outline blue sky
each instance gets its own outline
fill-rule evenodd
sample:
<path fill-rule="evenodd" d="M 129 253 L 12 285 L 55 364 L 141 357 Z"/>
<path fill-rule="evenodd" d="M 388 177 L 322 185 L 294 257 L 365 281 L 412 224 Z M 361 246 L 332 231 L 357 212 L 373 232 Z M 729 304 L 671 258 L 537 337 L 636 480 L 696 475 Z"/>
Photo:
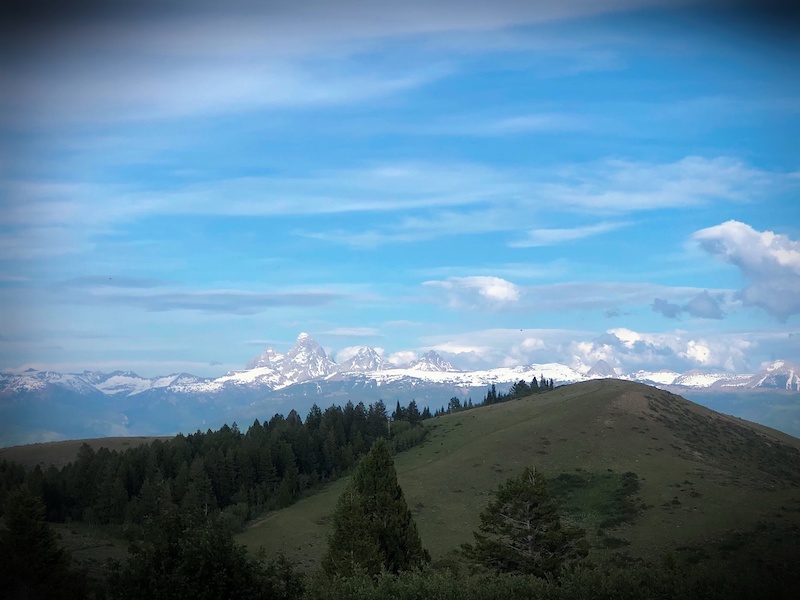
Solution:
<path fill-rule="evenodd" d="M 130 369 L 146 376 L 181 371 L 210 376 L 238 368 L 268 345 L 284 352 L 305 330 L 341 361 L 357 346 L 374 346 L 397 361 L 435 348 L 463 369 L 551 361 L 588 367 L 601 358 L 625 370 L 668 368 L 750 371 L 777 357 L 800 363 L 800 50 L 781 20 L 751 9 L 724 10 L 707 3 L 618 0 L 546 2 L 404 2 L 397 5 L 351 2 L 235 3 L 223 13 L 212 4 L 112 10 L 81 2 L 77 13 L 17 14 L 6 20 L 0 67 L 0 369 L 49 368 L 65 371 Z"/>

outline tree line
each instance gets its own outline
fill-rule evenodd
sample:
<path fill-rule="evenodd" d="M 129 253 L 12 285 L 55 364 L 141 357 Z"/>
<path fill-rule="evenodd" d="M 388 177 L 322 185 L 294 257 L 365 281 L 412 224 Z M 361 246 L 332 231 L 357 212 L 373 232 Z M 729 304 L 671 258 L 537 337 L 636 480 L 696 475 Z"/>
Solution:
<path fill-rule="evenodd" d="M 481 402 L 473 404 L 471 397 L 465 402 L 455 396 L 450 399 L 447 405 L 435 410 L 432 416 L 437 417 L 442 415 L 487 405 L 500 403 L 550 391 L 555 388 L 553 379 L 546 379 L 543 374 L 538 380 L 535 376 L 530 383 L 522 379 L 512 385 L 507 393 L 498 392 L 495 384 L 490 385 Z"/>
<path fill-rule="evenodd" d="M 277 414 L 263 424 L 257 420 L 243 433 L 235 423 L 216 430 L 177 436 L 168 441 L 157 440 L 122 452 L 101 448 L 95 452 L 87 443 L 80 448 L 76 459 L 61 469 L 36 467 L 30 470 L 6 461 L 0 462 L 0 505 L 11 490 L 24 485 L 43 501 L 46 518 L 51 522 L 82 521 L 92 525 L 141 525 L 158 505 L 168 504 L 189 513 L 221 513 L 233 528 L 267 510 L 288 506 L 309 489 L 337 478 L 352 468 L 379 438 L 386 438 L 395 452 L 423 441 L 426 429 L 421 426 L 422 415 L 413 399 L 406 408 L 399 405 L 391 420 L 382 400 L 369 405 L 346 403 L 344 407 L 332 406 L 323 411 L 315 403 L 304 421 L 294 409 L 285 417 Z"/>

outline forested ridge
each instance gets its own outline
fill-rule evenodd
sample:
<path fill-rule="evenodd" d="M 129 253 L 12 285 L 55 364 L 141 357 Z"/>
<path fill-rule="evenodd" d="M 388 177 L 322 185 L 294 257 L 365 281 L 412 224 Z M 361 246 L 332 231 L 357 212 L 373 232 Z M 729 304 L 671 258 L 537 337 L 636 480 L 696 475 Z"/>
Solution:
<path fill-rule="evenodd" d="M 124 524 L 140 525 L 159 503 L 173 504 L 179 509 L 207 514 L 219 511 L 233 528 L 267 510 L 288 506 L 309 489 L 337 478 L 352 468 L 378 438 L 388 438 L 394 452 L 408 448 L 424 439 L 426 430 L 420 425 L 423 417 L 413 399 L 406 408 L 399 405 L 391 420 L 382 400 L 370 405 L 348 403 L 323 410 L 314 405 L 304 421 L 293 409 L 286 417 L 277 414 L 263 424 L 257 420 L 243 433 L 235 423 L 216 430 L 177 436 L 167 442 L 159 440 L 120 452 L 101 448 L 95 452 L 87 443 L 80 448 L 77 459 L 61 469 L 36 467 L 30 470 L 6 461 L 0 462 L 0 506 L 10 491 L 24 484 L 43 501 L 47 520 L 56 522 L 81 521 L 94 525 Z"/>
<path fill-rule="evenodd" d="M 311 409 L 304 421 L 294 410 L 241 431 L 236 424 L 118 451 L 81 446 L 77 459 L 61 469 L 25 469 L 9 462 L 0 463 L 0 491 L 4 513 L 0 519 L 0 590 L 2 598 L 99 598 L 126 600 L 145 598 L 329 600 L 333 599 L 481 600 L 486 599 L 627 599 L 796 598 L 800 588 L 800 529 L 795 525 L 765 525 L 703 547 L 683 549 L 682 555 L 664 554 L 658 563 L 625 552 L 592 553 L 584 530 L 562 519 L 570 491 L 590 482 L 592 474 L 562 473 L 548 479 L 532 465 L 514 474 L 492 491 L 473 536 L 476 541 L 434 561 L 425 546 L 397 478 L 392 455 L 424 441 L 429 428 L 421 423 L 432 415 L 412 402 L 389 413 L 383 402 Z M 327 551 L 322 562 L 306 572 L 280 554 L 250 553 L 235 541 L 232 533 L 247 520 L 273 509 L 288 506 L 307 491 L 352 472 L 330 517 Z M 74 565 L 49 521 L 84 522 L 89 530 L 123 533 L 129 544 L 126 556 L 104 562 L 101 570 L 90 574 Z M 600 526 L 610 529 L 637 518 L 637 474 L 621 474 L 620 500 Z M 507 395 L 490 388 L 481 404 L 493 404 L 552 390 L 552 382 L 536 387 L 520 382 Z M 474 406 L 451 400 L 438 414 L 462 411 Z"/>

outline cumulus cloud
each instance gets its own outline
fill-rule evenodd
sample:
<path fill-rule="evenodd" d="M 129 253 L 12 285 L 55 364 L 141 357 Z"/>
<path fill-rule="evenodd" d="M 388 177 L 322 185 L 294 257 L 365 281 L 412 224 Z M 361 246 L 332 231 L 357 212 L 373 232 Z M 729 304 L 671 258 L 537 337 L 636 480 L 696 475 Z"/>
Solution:
<path fill-rule="evenodd" d="M 488 276 L 470 276 L 468 277 L 452 277 L 443 281 L 428 281 L 423 284 L 445 290 L 452 306 L 473 306 L 478 305 L 491 306 L 503 306 L 516 303 L 521 299 L 521 289 L 513 283 L 500 277 Z"/>
<path fill-rule="evenodd" d="M 678 319 L 684 312 L 692 317 L 708 319 L 721 319 L 726 316 L 722 308 L 724 297 L 720 294 L 712 294 L 705 290 L 686 303 L 682 305 L 670 302 L 661 298 L 656 298 L 652 304 L 652 309 L 668 318 Z"/>
<path fill-rule="evenodd" d="M 786 236 L 769 231 L 758 231 L 744 223 L 733 220 L 698 231 L 692 237 L 705 252 L 736 266 L 751 283 L 735 296 L 746 306 L 758 306 L 782 321 L 800 312 L 800 243 Z"/>
<path fill-rule="evenodd" d="M 418 354 L 413 351 L 398 351 L 388 355 L 386 358 L 389 363 L 398 366 L 404 365 L 410 363 L 418 358 Z"/>
<path fill-rule="evenodd" d="M 683 331 L 660 333 L 639 332 L 625 328 L 614 328 L 590 341 L 575 341 L 570 344 L 574 364 L 590 365 L 602 359 L 613 366 L 619 366 L 626 371 L 641 369 L 668 369 L 680 372 L 696 368 L 719 369 L 729 371 L 740 371 L 747 368 L 746 352 L 753 348 L 754 343 L 740 335 L 735 336 L 690 334 Z"/>

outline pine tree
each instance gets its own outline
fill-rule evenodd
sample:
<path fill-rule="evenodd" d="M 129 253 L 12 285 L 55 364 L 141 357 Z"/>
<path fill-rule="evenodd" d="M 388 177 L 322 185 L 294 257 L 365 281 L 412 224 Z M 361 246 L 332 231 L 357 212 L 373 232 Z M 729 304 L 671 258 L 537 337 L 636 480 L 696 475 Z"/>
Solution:
<path fill-rule="evenodd" d="M 422 546 L 413 517 L 398 482 L 388 443 L 383 439 L 379 439 L 360 464 L 338 501 L 333 517 L 333 529 L 329 539 L 328 551 L 323 561 L 323 569 L 327 574 L 349 576 L 360 570 L 375 575 L 383 569 L 393 573 L 420 567 L 431 560 L 429 554 Z"/>
<path fill-rule="evenodd" d="M 461 547 L 465 554 L 472 562 L 498 572 L 531 575 L 541 577 L 556 576 L 565 562 L 587 555 L 582 530 L 563 527 L 557 506 L 548 493 L 545 478 L 542 473 L 526 468 L 520 475 L 510 478 L 498 487 L 494 498 L 480 515 L 479 531 L 474 532 L 475 544 Z"/>
<path fill-rule="evenodd" d="M 86 597 L 87 581 L 84 573 L 70 569 L 71 558 L 57 543 L 56 533 L 45 520 L 44 504 L 23 486 L 8 495 L 5 506 L 4 525 L 0 532 L 0 590 L 10 598 L 49 599 L 69 599 Z"/>

